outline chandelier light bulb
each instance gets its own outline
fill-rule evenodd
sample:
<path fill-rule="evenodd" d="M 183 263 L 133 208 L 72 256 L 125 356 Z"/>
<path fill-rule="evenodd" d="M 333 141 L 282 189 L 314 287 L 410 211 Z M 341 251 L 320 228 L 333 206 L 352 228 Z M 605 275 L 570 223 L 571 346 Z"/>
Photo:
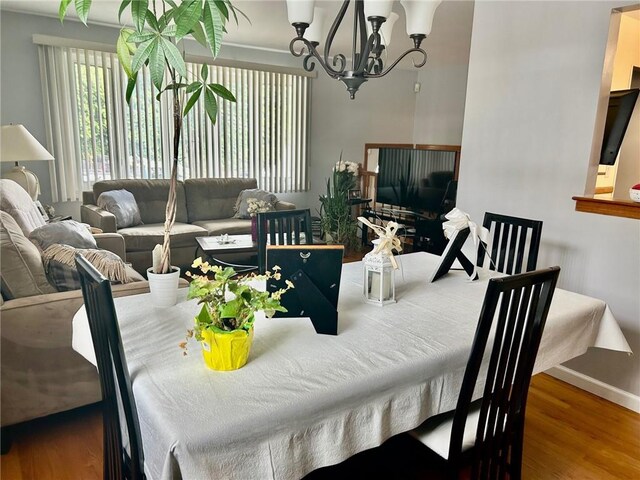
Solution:
<path fill-rule="evenodd" d="M 415 35 L 429 35 L 431 31 L 434 16 L 436 8 L 438 7 L 442 0 L 401 0 L 401 4 L 405 10 L 407 34 L 410 36 Z"/>
<path fill-rule="evenodd" d="M 314 8 L 315 0 L 287 0 L 287 10 L 289 23 L 293 25 L 298 24 L 305 24 L 309 25 L 313 22 L 314 16 Z"/>
<path fill-rule="evenodd" d="M 310 25 L 306 30 L 304 36 L 308 41 L 317 43 L 321 43 L 324 30 L 324 21 L 326 17 L 326 9 L 319 7 L 315 7 L 313 14 L 313 21 Z"/>
<path fill-rule="evenodd" d="M 393 0 L 365 0 L 364 5 L 365 18 L 374 17 L 380 17 L 388 19 L 391 13 L 392 8 L 393 4 Z"/>
<path fill-rule="evenodd" d="M 382 43 L 387 47 L 390 45 L 392 34 L 394 23 L 399 19 L 399 15 L 393 12 L 392 11 L 387 21 L 382 24 L 380 32 Z"/>

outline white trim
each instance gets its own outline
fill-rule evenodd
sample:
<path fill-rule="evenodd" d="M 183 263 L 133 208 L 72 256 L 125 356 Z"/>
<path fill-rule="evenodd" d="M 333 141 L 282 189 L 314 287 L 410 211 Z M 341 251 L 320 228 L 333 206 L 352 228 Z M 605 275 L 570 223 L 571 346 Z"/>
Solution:
<path fill-rule="evenodd" d="M 640 414 L 640 396 L 635 395 L 573 370 L 563 366 L 557 366 L 550 369 L 545 372 L 549 375 L 614 403 Z"/>
<path fill-rule="evenodd" d="M 112 53 L 116 53 L 115 45 L 68 38 L 45 35 L 37 34 L 33 34 L 32 38 L 33 44 L 58 47 L 62 47 L 83 49 L 103 51 Z"/>
<path fill-rule="evenodd" d="M 184 61 L 198 63 L 205 63 L 213 65 L 235 68 L 296 75 L 313 78 L 317 78 L 317 72 L 308 72 L 302 69 L 298 68 L 274 65 L 223 59 L 219 57 L 215 58 L 187 53 Z M 75 48 L 102 51 L 112 53 L 116 53 L 116 49 L 114 45 L 75 39 L 37 34 L 33 34 L 32 38 L 33 44 L 58 47 Z M 233 44 L 225 44 L 227 45 L 240 46 Z"/>

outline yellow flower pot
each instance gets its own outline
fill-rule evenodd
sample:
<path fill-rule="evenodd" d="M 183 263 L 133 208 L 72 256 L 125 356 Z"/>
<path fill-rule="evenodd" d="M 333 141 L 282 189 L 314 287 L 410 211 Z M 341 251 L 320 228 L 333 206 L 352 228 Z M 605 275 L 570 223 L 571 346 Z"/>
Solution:
<path fill-rule="evenodd" d="M 238 369 L 245 365 L 248 359 L 253 337 L 253 327 L 247 331 L 242 329 L 240 330 L 226 331 L 213 327 L 213 330 L 205 329 L 202 332 L 202 351 L 205 363 L 210 369 L 221 371 L 229 371 Z"/>

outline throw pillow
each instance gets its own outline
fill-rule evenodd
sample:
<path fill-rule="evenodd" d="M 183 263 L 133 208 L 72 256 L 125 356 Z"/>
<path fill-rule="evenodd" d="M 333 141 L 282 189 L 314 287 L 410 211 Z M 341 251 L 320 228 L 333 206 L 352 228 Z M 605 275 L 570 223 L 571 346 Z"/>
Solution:
<path fill-rule="evenodd" d="M 124 189 L 119 190 L 113 190 L 101 193 L 97 200 L 97 206 L 113 214 L 116 218 L 116 226 L 118 229 L 136 226 L 143 223 L 141 219 L 140 211 L 135 198 L 132 193 Z"/>
<path fill-rule="evenodd" d="M 75 256 L 78 252 L 83 255 L 99 272 L 113 283 L 129 283 L 140 280 L 139 278 L 130 276 L 125 264 L 119 256 L 107 250 L 93 249 L 77 249 L 68 245 L 53 244 L 42 253 L 42 260 L 50 283 L 56 287 L 58 291 L 76 290 L 81 287 L 80 280 L 75 263 Z"/>
<path fill-rule="evenodd" d="M 2 297 L 6 300 L 49 293 L 56 293 L 55 289 L 49 284 L 43 267 L 40 253 L 35 245 L 29 241 L 11 215 L 5 212 L 0 212 L 0 256 L 2 260 L 2 268 L 0 272 L 0 282 L 2 290 Z"/>
<path fill-rule="evenodd" d="M 234 218 L 247 219 L 252 218 L 248 212 L 248 199 L 254 198 L 260 201 L 264 201 L 270 205 L 270 210 L 275 210 L 275 206 L 278 200 L 274 194 L 260 189 L 246 189 L 241 191 L 236 202 Z"/>
<path fill-rule="evenodd" d="M 72 246 L 78 248 L 98 248 L 95 239 L 86 225 L 72 220 L 50 223 L 37 228 L 29 234 L 29 239 L 37 245 L 43 252 L 50 246 L 54 244 L 63 244 Z"/>

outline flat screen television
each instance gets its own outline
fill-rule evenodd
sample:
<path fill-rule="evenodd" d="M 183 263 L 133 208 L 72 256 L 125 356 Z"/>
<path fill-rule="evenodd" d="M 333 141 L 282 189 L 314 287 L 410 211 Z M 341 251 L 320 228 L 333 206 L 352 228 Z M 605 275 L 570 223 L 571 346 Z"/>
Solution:
<path fill-rule="evenodd" d="M 387 204 L 406 208 L 410 210 L 423 210 L 437 212 L 441 209 L 442 204 L 448 189 L 450 193 L 455 190 L 450 183 L 455 181 L 457 151 L 423 150 L 404 148 L 379 148 L 376 199 L 377 203 Z"/>
<path fill-rule="evenodd" d="M 636 88 L 628 90 L 612 91 L 610 95 L 605 125 L 603 141 L 600 159 L 600 164 L 605 165 L 614 165 L 631 118 L 640 90 Z"/>

